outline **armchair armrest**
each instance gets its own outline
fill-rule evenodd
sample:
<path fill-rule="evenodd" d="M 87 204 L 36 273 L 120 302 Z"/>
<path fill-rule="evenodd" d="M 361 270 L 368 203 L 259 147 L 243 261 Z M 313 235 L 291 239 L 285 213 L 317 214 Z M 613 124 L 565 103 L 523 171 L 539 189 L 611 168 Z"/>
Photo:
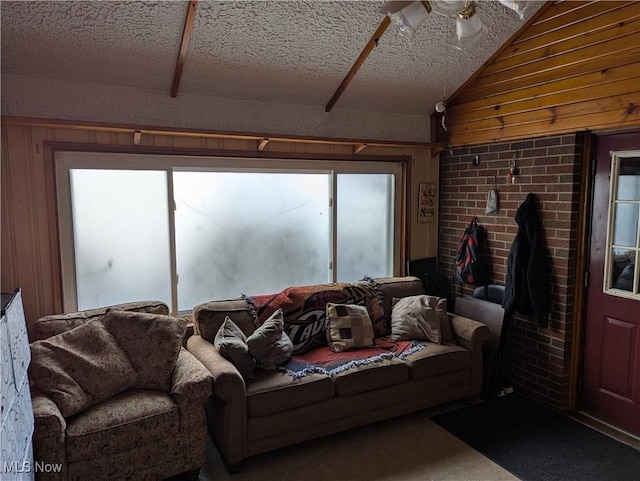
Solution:
<path fill-rule="evenodd" d="M 63 468 L 59 473 L 49 473 L 45 476 L 47 480 L 59 479 L 66 479 L 66 445 L 65 441 L 66 421 L 55 403 L 36 388 L 32 388 L 31 396 L 32 406 L 34 417 L 34 431 L 32 440 L 34 452 L 34 461 L 38 461 L 61 465 Z"/>
<path fill-rule="evenodd" d="M 180 397 L 185 398 L 191 401 L 203 401 L 213 393 L 213 378 L 205 366 L 200 362 L 189 352 L 185 349 L 181 347 L 172 376 L 172 381 L 171 394 Z"/>

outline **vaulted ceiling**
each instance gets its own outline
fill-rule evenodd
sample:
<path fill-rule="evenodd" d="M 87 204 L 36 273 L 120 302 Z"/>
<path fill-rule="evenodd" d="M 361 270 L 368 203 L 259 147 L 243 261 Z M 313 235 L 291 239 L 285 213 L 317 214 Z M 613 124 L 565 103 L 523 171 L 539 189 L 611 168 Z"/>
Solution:
<path fill-rule="evenodd" d="M 223 1 L 201 0 L 196 3 L 191 34 L 176 92 L 177 96 L 192 95 L 325 108 L 384 17 L 379 11 L 384 1 Z M 3 1 L 2 6 L 2 75 L 64 80 L 100 85 L 112 85 L 165 92 L 170 97 L 190 2 L 183 1 Z M 432 12 L 410 41 L 402 37 L 393 23 L 381 37 L 335 105 L 339 109 L 429 116 L 437 102 L 457 89 L 523 24 L 519 17 L 497 1 L 480 1 L 477 12 L 488 28 L 488 36 L 483 43 L 465 51 L 453 49 L 449 39 L 455 31 L 455 21 Z M 537 8 L 545 2 L 535 2 Z"/>

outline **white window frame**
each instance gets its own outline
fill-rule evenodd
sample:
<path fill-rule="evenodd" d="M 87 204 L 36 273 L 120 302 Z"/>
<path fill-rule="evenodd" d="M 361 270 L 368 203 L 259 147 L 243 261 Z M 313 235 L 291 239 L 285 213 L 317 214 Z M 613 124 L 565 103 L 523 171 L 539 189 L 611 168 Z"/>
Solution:
<path fill-rule="evenodd" d="M 178 311 L 178 278 L 176 257 L 173 182 L 172 171 L 189 170 L 240 172 L 244 171 L 257 172 L 326 173 L 331 174 L 331 232 L 332 244 L 330 248 L 331 262 L 329 268 L 331 275 L 330 282 L 336 282 L 337 270 L 337 174 L 390 174 L 394 175 L 393 232 L 389 233 L 393 247 L 391 273 L 399 276 L 401 268 L 403 220 L 406 186 L 403 162 L 396 161 L 277 159 L 169 154 L 72 151 L 61 150 L 54 152 L 60 253 L 62 281 L 63 307 L 65 312 L 77 311 L 74 244 L 70 179 L 70 170 L 77 169 L 151 170 L 167 172 L 167 189 L 171 274 L 171 310 L 173 314 L 186 314 Z"/>
<path fill-rule="evenodd" d="M 609 194 L 610 198 L 608 212 L 608 220 L 605 257 L 605 272 L 603 284 L 603 292 L 609 295 L 626 298 L 640 300 L 640 218 L 638 224 L 638 230 L 636 233 L 636 248 L 628 246 L 621 246 L 614 244 L 614 240 L 617 208 L 617 204 L 635 204 L 640 205 L 640 201 L 617 201 L 619 172 L 621 160 L 627 158 L 640 157 L 640 151 L 622 151 L 620 152 L 611 152 L 611 168 Z M 614 262 L 612 252 L 615 248 L 635 251 L 635 257 L 634 278 L 633 287 L 631 292 L 620 289 L 612 288 L 611 283 L 613 264 Z"/>

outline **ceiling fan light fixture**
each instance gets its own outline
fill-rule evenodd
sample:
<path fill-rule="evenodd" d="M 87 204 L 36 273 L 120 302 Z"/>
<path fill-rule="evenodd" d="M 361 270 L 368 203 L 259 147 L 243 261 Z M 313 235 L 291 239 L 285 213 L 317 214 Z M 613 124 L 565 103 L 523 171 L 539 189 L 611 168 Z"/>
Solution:
<path fill-rule="evenodd" d="M 462 10 L 457 13 L 456 18 L 456 36 L 454 42 L 454 46 L 460 50 L 464 50 L 472 46 L 476 46 L 486 37 L 488 32 L 486 27 L 476 13 L 476 9 L 474 4 L 470 3 Z"/>
<path fill-rule="evenodd" d="M 431 10 L 431 6 L 429 2 L 415 1 L 409 4 L 400 10 L 389 15 L 393 23 L 396 24 L 400 35 L 407 38 L 411 38 L 416 31 L 426 19 Z"/>
<path fill-rule="evenodd" d="M 522 20 L 524 19 L 526 14 L 532 5 L 532 2 L 529 2 L 517 0 L 499 0 L 499 2 L 508 8 L 514 11 L 520 18 Z"/>
<path fill-rule="evenodd" d="M 460 11 L 465 8 L 467 2 L 460 0 L 430 0 L 429 4 L 430 3 L 435 11 L 440 14 L 446 16 L 451 17 L 455 15 Z"/>

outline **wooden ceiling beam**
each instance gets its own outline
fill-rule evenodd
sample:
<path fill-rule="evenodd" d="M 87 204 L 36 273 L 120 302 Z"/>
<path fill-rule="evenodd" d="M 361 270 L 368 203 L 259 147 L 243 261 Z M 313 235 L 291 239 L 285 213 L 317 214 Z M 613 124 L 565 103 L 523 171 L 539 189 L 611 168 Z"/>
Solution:
<path fill-rule="evenodd" d="M 189 46 L 192 32 L 194 24 L 195 16 L 198 0 L 190 0 L 189 3 L 185 20 L 181 44 L 172 82 L 171 91 L 171 97 L 176 99 L 178 91 Z"/>
<path fill-rule="evenodd" d="M 349 84 L 357 72 L 369 55 L 390 24 L 390 17 L 386 15 L 381 22 L 371 38 L 367 43 L 349 71 L 326 106 L 325 111 L 329 113 L 337 101 Z"/>

